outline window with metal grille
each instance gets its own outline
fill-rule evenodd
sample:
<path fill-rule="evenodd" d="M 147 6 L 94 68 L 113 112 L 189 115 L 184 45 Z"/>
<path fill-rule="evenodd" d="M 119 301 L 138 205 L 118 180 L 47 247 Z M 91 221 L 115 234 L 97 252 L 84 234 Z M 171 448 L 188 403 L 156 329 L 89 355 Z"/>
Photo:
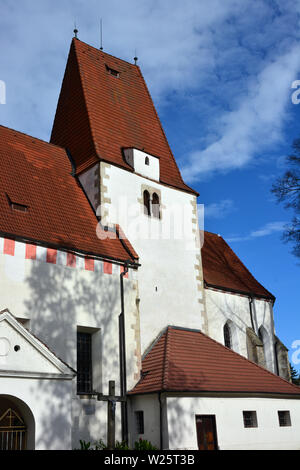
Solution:
<path fill-rule="evenodd" d="M 144 412 L 142 411 L 135 411 L 136 429 L 137 433 L 140 434 L 144 434 Z"/>
<path fill-rule="evenodd" d="M 243 411 L 243 413 L 244 427 L 247 428 L 258 427 L 257 420 L 257 416 L 256 411 Z"/>
<path fill-rule="evenodd" d="M 92 335 L 89 333 L 81 332 L 77 332 L 77 394 L 91 393 L 93 391 L 92 370 Z"/>
<path fill-rule="evenodd" d="M 290 412 L 288 411 L 278 411 L 279 425 L 280 426 L 291 426 Z"/>

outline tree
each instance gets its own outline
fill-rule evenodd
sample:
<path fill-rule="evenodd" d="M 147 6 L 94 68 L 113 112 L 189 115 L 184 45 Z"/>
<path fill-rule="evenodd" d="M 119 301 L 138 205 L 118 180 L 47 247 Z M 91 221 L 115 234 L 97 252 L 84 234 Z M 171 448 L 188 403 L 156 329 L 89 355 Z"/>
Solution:
<path fill-rule="evenodd" d="M 292 365 L 290 363 L 290 367 L 292 383 L 296 384 L 294 385 L 299 385 L 300 387 L 300 375 Z"/>
<path fill-rule="evenodd" d="M 293 243 L 293 248 L 292 252 L 295 256 L 300 258 L 300 139 L 296 139 L 293 144 L 294 153 L 287 157 L 288 169 L 283 176 L 276 181 L 273 185 L 271 191 L 276 196 L 278 204 L 284 202 L 284 207 L 293 209 L 295 214 L 290 224 L 286 226 L 283 235 L 283 241 Z"/>

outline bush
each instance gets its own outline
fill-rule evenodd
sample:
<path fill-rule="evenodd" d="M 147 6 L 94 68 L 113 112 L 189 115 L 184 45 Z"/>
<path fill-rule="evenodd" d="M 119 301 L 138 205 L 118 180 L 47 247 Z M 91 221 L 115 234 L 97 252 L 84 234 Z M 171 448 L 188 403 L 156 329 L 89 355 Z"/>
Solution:
<path fill-rule="evenodd" d="M 139 451 L 148 450 L 157 450 L 157 448 L 151 444 L 148 440 L 143 440 L 141 437 L 138 442 L 137 440 L 134 445 L 134 450 L 141 450 Z"/>
<path fill-rule="evenodd" d="M 122 442 L 116 441 L 115 448 L 117 450 L 138 450 L 142 451 L 149 450 L 156 450 L 158 449 L 154 446 L 148 441 L 141 438 L 140 437 L 139 441 L 136 441 L 134 445 L 134 449 L 130 449 L 130 448 L 126 442 Z M 83 451 L 92 450 L 106 450 L 107 446 L 101 438 L 99 441 L 95 442 L 92 447 L 91 442 L 87 442 L 83 440 L 80 440 L 80 449 L 73 449 L 76 450 L 85 450 Z"/>

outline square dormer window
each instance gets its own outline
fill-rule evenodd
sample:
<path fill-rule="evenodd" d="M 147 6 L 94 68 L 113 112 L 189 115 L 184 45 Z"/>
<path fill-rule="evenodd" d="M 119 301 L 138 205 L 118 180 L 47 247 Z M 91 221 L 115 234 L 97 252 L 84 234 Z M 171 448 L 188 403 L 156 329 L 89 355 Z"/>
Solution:
<path fill-rule="evenodd" d="M 14 211 L 23 212 L 27 212 L 29 208 L 29 206 L 18 202 L 14 202 L 8 195 L 7 193 L 6 195 L 7 199 L 11 209 Z"/>
<path fill-rule="evenodd" d="M 109 74 L 117 78 L 119 78 L 120 74 L 120 72 L 106 65 L 106 69 Z"/>

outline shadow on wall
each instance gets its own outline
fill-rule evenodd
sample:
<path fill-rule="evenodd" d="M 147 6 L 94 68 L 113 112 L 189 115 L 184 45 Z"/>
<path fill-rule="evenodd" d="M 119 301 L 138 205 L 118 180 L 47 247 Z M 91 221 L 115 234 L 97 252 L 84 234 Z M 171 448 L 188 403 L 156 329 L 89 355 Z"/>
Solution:
<path fill-rule="evenodd" d="M 198 450 L 195 418 L 196 414 L 206 414 L 205 409 L 195 408 L 193 400 L 189 400 L 182 396 L 175 396 L 167 398 L 167 415 L 168 423 L 167 423 L 169 449 L 191 449 Z M 168 380 L 174 380 L 176 384 L 176 378 L 180 378 L 181 384 L 185 384 L 184 386 L 177 384 L 178 390 L 185 388 L 196 389 L 205 383 L 206 377 L 205 373 L 197 371 L 197 377 L 188 375 L 184 369 L 176 366 L 171 362 L 169 366 Z"/>
<path fill-rule="evenodd" d="M 101 328 L 102 338 L 102 345 L 105 355 L 98 354 L 102 364 L 102 380 L 116 380 L 117 386 L 119 382 L 119 363 L 118 334 L 113 335 L 116 340 L 112 340 L 111 333 L 116 330 L 120 308 L 120 296 L 119 277 L 100 274 L 36 262 L 32 264 L 30 275 L 25 279 L 28 289 L 28 298 L 24 301 L 25 307 L 25 313 L 30 319 L 32 332 L 52 350 L 61 359 L 76 370 L 76 337 L 78 320 L 79 316 L 83 325 Z M 70 429 L 70 411 L 71 403 L 66 402 L 65 390 L 60 379 L 51 382 L 51 389 L 48 381 L 39 380 L 38 387 L 31 391 L 36 394 L 35 399 L 43 403 L 43 410 L 42 431 L 37 439 L 36 447 L 49 449 L 59 447 L 61 438 L 68 441 L 71 437 L 59 435 Z M 73 380 L 73 397 L 76 393 L 76 385 Z M 103 392 L 106 393 L 106 384 L 102 382 Z"/>

